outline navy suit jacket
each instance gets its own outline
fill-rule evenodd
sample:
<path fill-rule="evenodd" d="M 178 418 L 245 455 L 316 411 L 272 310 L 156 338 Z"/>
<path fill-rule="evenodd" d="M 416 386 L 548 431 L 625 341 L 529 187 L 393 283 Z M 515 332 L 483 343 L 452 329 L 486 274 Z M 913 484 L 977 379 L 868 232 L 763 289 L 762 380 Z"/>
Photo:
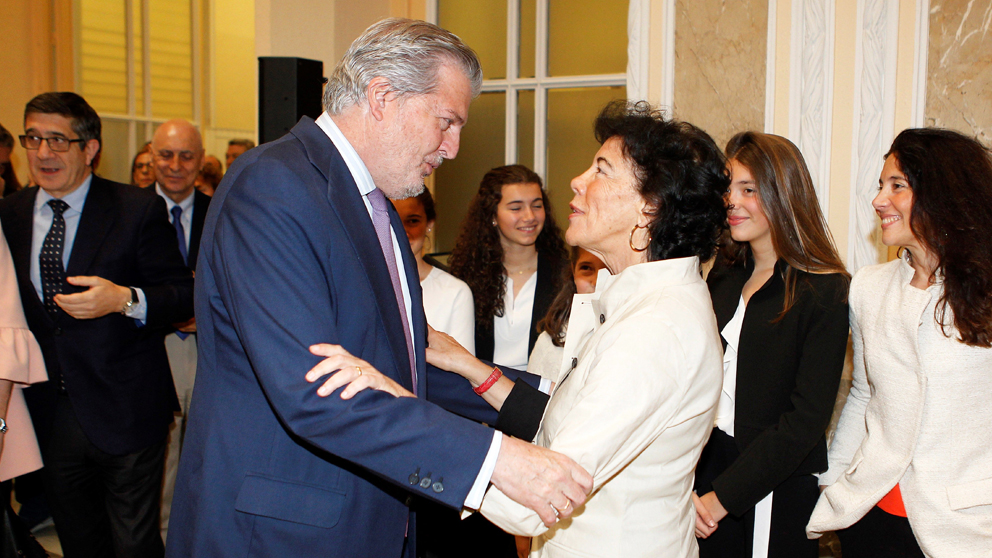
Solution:
<path fill-rule="evenodd" d="M 269 556 L 400 557 L 409 518 L 410 493 L 457 508 L 463 504 L 488 452 L 494 430 L 449 413 L 423 399 L 428 389 L 424 354 L 426 328 L 416 264 L 407 242 L 400 242 L 412 301 L 419 398 L 398 398 L 368 389 L 345 401 L 336 392 L 322 399 L 303 376 L 322 359 L 308 353 L 309 345 L 325 342 L 338 344 L 406 387 L 412 389 L 405 339 L 386 264 L 364 202 L 344 161 L 323 131 L 306 117 L 284 137 L 242 155 L 225 176 L 210 205 L 201 240 L 196 283 L 199 361 L 173 507 L 167 551 L 168 556 Z M 393 229 L 403 240 L 403 226 L 394 210 L 390 211 Z M 468 400 L 476 399 L 465 380 L 455 383 Z"/>
<path fill-rule="evenodd" d="M 40 443 L 44 446 L 49 434 L 59 380 L 63 377 L 75 412 L 86 435 L 95 446 L 110 454 L 129 454 L 164 440 L 175 413 L 179 408 L 163 340 L 170 324 L 190 319 L 193 308 L 193 277 L 181 258 L 174 228 L 169 224 L 164 201 L 153 192 L 93 176 L 66 269 L 67 276 L 85 275 L 102 277 L 117 284 L 142 288 L 148 306 L 146 326 L 115 312 L 96 319 L 78 320 L 59 310 L 54 318 L 47 312 L 30 279 L 33 210 L 38 188 L 28 188 L 0 201 L 0 217 L 12 254 L 27 322 L 42 349 L 50 381 L 23 390 Z M 78 292 L 86 289 L 65 285 L 65 292 Z"/>

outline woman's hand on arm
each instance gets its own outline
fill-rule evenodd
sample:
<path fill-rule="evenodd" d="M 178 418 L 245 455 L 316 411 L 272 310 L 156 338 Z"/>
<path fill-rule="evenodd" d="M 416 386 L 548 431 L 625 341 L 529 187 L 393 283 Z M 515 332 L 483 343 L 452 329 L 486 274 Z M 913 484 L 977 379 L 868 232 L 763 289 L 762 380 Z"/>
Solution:
<path fill-rule="evenodd" d="M 459 344 L 453 337 L 428 326 L 428 346 L 426 350 L 426 358 L 427 362 L 441 369 L 456 373 L 469 381 L 473 388 L 477 388 L 488 380 L 494 372 L 494 368 L 476 358 Z M 499 411 L 514 386 L 514 382 L 506 377 L 501 377 L 481 395 L 485 401 Z"/>
<path fill-rule="evenodd" d="M 384 375 L 367 362 L 352 355 L 341 346 L 330 344 L 318 344 L 310 347 L 311 354 L 327 357 L 311 369 L 306 376 L 308 382 L 314 382 L 328 374 L 332 374 L 317 390 L 318 395 L 325 397 L 340 387 L 347 386 L 340 394 L 341 399 L 349 399 L 362 390 L 369 388 L 389 393 L 397 397 L 415 397 L 412 393 L 390 378 Z"/>

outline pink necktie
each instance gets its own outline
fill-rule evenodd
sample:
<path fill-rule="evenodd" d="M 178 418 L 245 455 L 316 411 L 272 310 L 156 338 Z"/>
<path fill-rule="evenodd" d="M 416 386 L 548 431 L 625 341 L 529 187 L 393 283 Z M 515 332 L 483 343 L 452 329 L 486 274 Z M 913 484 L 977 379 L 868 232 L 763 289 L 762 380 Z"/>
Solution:
<path fill-rule="evenodd" d="M 372 217 L 375 230 L 386 262 L 399 311 L 399 315 L 403 327 L 410 366 L 413 392 L 417 393 L 416 369 L 412 337 L 407 317 L 402 289 L 390 232 L 391 228 L 388 210 L 388 202 L 381 190 L 375 187 L 367 196 L 373 208 Z"/>

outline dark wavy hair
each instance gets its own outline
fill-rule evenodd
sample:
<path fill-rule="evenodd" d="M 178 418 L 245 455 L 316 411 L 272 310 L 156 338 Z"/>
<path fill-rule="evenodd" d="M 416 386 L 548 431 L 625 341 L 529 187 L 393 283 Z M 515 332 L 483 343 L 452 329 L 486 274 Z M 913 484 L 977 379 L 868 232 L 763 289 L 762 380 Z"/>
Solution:
<path fill-rule="evenodd" d="M 504 316 L 504 299 L 506 288 L 504 281 L 503 251 L 497 227 L 493 225 L 502 196 L 502 186 L 513 184 L 532 183 L 542 186 L 542 181 L 538 175 L 524 165 L 509 165 L 492 169 L 484 175 L 477 193 L 471 202 L 449 261 L 451 274 L 467 283 L 472 291 L 475 303 L 476 325 L 484 330 L 491 330 L 494 316 Z M 563 275 L 560 269 L 568 267 L 568 251 L 554 217 L 549 198 L 542 187 L 542 196 L 545 213 L 544 225 L 536 241 L 538 257 L 548 262 L 553 270 L 553 287 L 556 292 L 560 288 Z"/>
<path fill-rule="evenodd" d="M 621 139 L 623 153 L 633 164 L 640 194 L 654 210 L 648 228 L 651 239 L 648 251 L 648 261 L 695 256 L 708 261 L 715 253 L 720 235 L 726 227 L 726 210 L 723 197 L 730 183 L 723 154 L 707 133 L 690 123 L 666 119 L 661 111 L 654 109 L 646 102 L 613 101 L 602 110 L 595 122 L 595 137 L 601 144 L 614 137 Z"/>
<path fill-rule="evenodd" d="M 937 304 L 936 318 L 943 330 L 948 306 L 953 314 L 953 324 L 965 344 L 987 348 L 992 347 L 992 248 L 989 243 L 992 233 L 992 158 L 989 151 L 978 141 L 953 130 L 926 128 L 904 130 L 895 139 L 886 157 L 892 155 L 909 182 L 913 195 L 910 225 L 915 237 L 936 260 L 933 277 L 943 275 L 943 292 Z"/>
<path fill-rule="evenodd" d="M 849 281 L 849 275 L 837 251 L 831 234 L 823 217 L 810 174 L 800 151 L 793 143 L 784 137 L 752 131 L 737 133 L 727 144 L 726 153 L 727 159 L 736 161 L 750 172 L 757 188 L 759 204 L 769 223 L 773 248 L 778 256 L 788 264 L 785 273 L 786 292 L 780 319 L 790 309 L 795 300 L 797 271 L 815 274 L 838 273 Z M 724 234 L 721 253 L 732 264 L 742 264 L 751 257 L 750 244 L 746 242 L 735 242 L 729 233 Z"/>

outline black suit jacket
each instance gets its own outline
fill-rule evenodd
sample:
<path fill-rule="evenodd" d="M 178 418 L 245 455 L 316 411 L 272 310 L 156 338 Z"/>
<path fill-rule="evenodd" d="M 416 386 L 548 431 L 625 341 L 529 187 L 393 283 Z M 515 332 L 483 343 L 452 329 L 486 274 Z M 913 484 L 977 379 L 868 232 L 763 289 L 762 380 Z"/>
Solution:
<path fill-rule="evenodd" d="M 742 515 L 789 477 L 823 472 L 827 464 L 825 433 L 833 410 L 846 352 L 848 332 L 847 279 L 838 274 L 810 274 L 798 272 L 794 304 L 783 318 L 775 322 L 782 310 L 786 284 L 784 280 L 785 262 L 779 261 L 771 277 L 749 300 L 740 335 L 736 386 L 734 438 L 740 456 L 712 481 L 712 488 L 726 509 L 736 516 Z M 720 259 L 709 274 L 707 280 L 720 331 L 734 317 L 744 286 L 753 271 L 753 262 L 743 265 L 731 265 Z"/>
<path fill-rule="evenodd" d="M 539 334 L 536 326 L 545 316 L 557 293 L 555 286 L 562 274 L 562 269 L 553 267 L 548 258 L 543 258 L 539 253 L 538 257 L 537 280 L 531 317 L 528 347 L 528 354 L 532 351 Z M 494 353 L 494 330 L 492 326 L 485 328 L 477 322 L 475 331 L 476 349 L 476 357 L 482 360 L 492 361 Z"/>
<path fill-rule="evenodd" d="M 118 285 L 142 288 L 147 302 L 147 319 L 145 327 L 117 312 L 91 320 L 77 320 L 60 310 L 54 318 L 46 311 L 30 279 L 33 210 L 38 188 L 28 188 L 0 201 L 0 219 L 11 250 L 28 325 L 42 348 L 50 381 L 23 390 L 39 440 L 44 445 L 48 435 L 60 380 L 64 380 L 78 420 L 90 441 L 99 449 L 117 455 L 131 453 L 163 440 L 178 404 L 163 342 L 165 325 L 186 320 L 192 316 L 193 282 L 191 271 L 182 263 L 174 228 L 169 222 L 164 201 L 153 192 L 93 176 L 66 269 L 67 276 L 85 275 L 99 276 Z M 84 290 L 65 285 L 65 293 Z"/>
<path fill-rule="evenodd" d="M 190 268 L 195 270 L 199 251 L 199 245 L 211 197 L 204 194 L 198 190 L 194 190 L 194 198 L 193 211 L 189 245 L 187 251 L 188 258 L 187 263 Z"/>

